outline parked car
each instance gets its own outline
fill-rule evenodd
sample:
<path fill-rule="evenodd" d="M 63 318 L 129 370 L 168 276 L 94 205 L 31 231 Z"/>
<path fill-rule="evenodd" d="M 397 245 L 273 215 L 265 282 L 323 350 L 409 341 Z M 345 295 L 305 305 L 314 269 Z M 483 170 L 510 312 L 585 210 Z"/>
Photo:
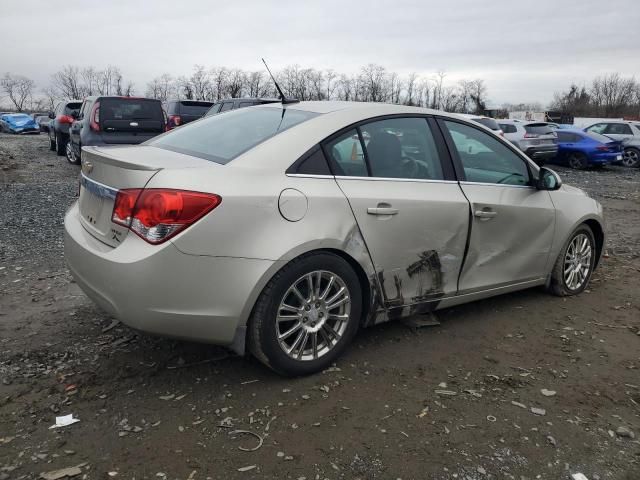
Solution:
<path fill-rule="evenodd" d="M 620 164 L 623 159 L 623 151 L 622 142 L 610 138 L 599 134 L 576 129 L 572 130 L 561 130 L 557 132 L 558 142 L 558 154 L 555 158 L 550 160 L 550 162 L 569 166 L 575 169 L 582 169 L 593 166 L 603 166 L 611 164 Z"/>
<path fill-rule="evenodd" d="M 556 172 L 538 166 L 512 144 L 483 127 L 452 114 L 414 107 L 373 103 L 307 102 L 256 106 L 211 116 L 167 133 L 140 146 L 118 148 L 84 147 L 79 199 L 65 214 L 65 257 L 77 284 L 99 305 L 134 328 L 158 334 L 224 345 L 243 355 L 247 351 L 278 372 L 293 375 L 313 373 L 332 365 L 360 328 L 533 286 L 546 285 L 554 295 L 574 295 L 584 291 L 603 251 L 604 223 L 600 204 L 577 188 L 564 186 Z M 471 153 L 464 147 L 472 141 L 483 147 Z"/>
<path fill-rule="evenodd" d="M 605 135 L 615 140 L 626 141 L 630 139 L 640 140 L 640 127 L 637 122 L 614 120 L 610 121 L 602 121 L 591 125 L 585 128 L 584 131 Z M 624 155 L 622 163 L 624 166 L 631 167 L 639 166 L 640 162 L 639 151 L 636 143 L 635 145 L 630 145 L 624 149 Z"/>
<path fill-rule="evenodd" d="M 627 138 L 621 141 L 623 149 L 623 157 L 622 164 L 627 167 L 640 167 L 640 138 L 635 136 L 633 137 Z"/>
<path fill-rule="evenodd" d="M 0 117 L 0 131 L 8 133 L 21 134 L 39 134 L 40 132 L 38 125 L 29 115 L 22 113 L 14 113 L 12 114 L 5 114 Z"/>
<path fill-rule="evenodd" d="M 272 103 L 279 103 L 280 99 L 262 98 L 233 98 L 222 100 L 217 102 L 207 111 L 206 116 L 212 115 L 235 109 L 247 107 Z"/>
<path fill-rule="evenodd" d="M 481 124 L 488 128 L 492 130 L 497 134 L 502 136 L 504 133 L 500 126 L 496 120 L 490 117 L 483 116 L 470 114 L 458 114 L 463 117 Z"/>
<path fill-rule="evenodd" d="M 140 144 L 165 131 L 166 125 L 164 113 L 161 102 L 155 99 L 135 97 L 105 96 L 92 96 L 86 98 L 82 104 L 79 114 L 69 130 L 70 138 L 66 151 L 68 161 L 73 164 L 81 163 L 82 147 L 105 145 Z"/>
<path fill-rule="evenodd" d="M 558 151 L 556 130 L 548 125 L 547 122 L 533 122 L 529 123 L 511 120 L 500 120 L 499 124 L 503 131 L 505 137 L 525 153 L 541 167 L 546 161 L 556 156 Z"/>
<path fill-rule="evenodd" d="M 60 156 L 65 155 L 67 146 L 69 139 L 69 128 L 74 121 L 82 104 L 79 100 L 62 101 L 57 105 L 54 111 L 49 113 L 50 123 L 49 121 L 48 135 L 50 150 L 55 151 Z"/>
<path fill-rule="evenodd" d="M 35 120 L 39 128 L 40 132 L 48 132 L 49 128 L 49 124 L 51 121 L 48 114 L 44 115 L 39 115 L 35 117 Z"/>
<path fill-rule="evenodd" d="M 183 125 L 200 118 L 204 116 L 214 103 L 212 102 L 204 101 L 182 100 L 172 100 L 167 102 L 163 105 L 166 113 L 167 113 L 167 131 L 178 126 Z"/>

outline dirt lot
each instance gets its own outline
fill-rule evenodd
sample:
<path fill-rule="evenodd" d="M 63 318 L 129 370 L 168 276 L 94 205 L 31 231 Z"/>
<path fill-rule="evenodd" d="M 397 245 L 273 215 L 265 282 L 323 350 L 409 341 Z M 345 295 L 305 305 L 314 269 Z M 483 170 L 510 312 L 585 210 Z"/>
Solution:
<path fill-rule="evenodd" d="M 566 182 L 586 189 L 605 205 L 609 232 L 607 254 L 588 291 L 576 298 L 560 299 L 534 289 L 439 312 L 441 326 L 413 330 L 401 324 L 387 324 L 361 332 L 347 354 L 329 371 L 303 379 L 281 379 L 253 360 L 234 357 L 223 349 L 145 336 L 118 324 L 94 307 L 73 282 L 64 265 L 62 253 L 62 217 L 76 195 L 78 169 L 48 150 L 46 136 L 18 137 L 1 134 L 0 143 L 0 480 L 40 478 L 41 473 L 78 466 L 76 479 L 361 479 L 568 479 L 579 471 L 589 479 L 640 479 L 640 201 L 640 171 L 613 167 L 600 171 L 575 172 L 557 168 Z M 81 422 L 59 429 L 50 429 L 57 415 L 73 414 Z"/>

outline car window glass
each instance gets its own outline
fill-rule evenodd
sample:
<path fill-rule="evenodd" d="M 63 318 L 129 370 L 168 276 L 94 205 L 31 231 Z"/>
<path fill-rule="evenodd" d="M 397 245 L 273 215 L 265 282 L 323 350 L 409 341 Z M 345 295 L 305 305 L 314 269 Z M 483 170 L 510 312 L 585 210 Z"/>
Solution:
<path fill-rule="evenodd" d="M 321 148 L 316 148 L 312 153 L 308 155 L 300 162 L 295 171 L 296 174 L 315 175 L 332 175 Z"/>
<path fill-rule="evenodd" d="M 607 128 L 607 124 L 601 123 L 600 124 L 596 124 L 591 126 L 586 129 L 587 131 L 600 134 L 604 133 L 605 129 Z"/>
<path fill-rule="evenodd" d="M 68 103 L 63 106 L 63 110 L 61 113 L 65 115 L 72 115 L 73 112 L 79 113 L 80 109 L 82 105 L 82 102 L 72 102 Z"/>
<path fill-rule="evenodd" d="M 525 161 L 498 140 L 490 135 L 475 128 L 455 122 L 445 121 L 446 126 L 450 133 L 464 170 L 467 181 L 474 182 L 510 185 L 529 185 L 529 175 Z"/>
<path fill-rule="evenodd" d="M 557 137 L 559 142 L 573 142 L 573 136 L 571 133 L 558 131 L 557 133 Z"/>
<path fill-rule="evenodd" d="M 505 134 L 506 133 L 516 133 L 517 131 L 517 129 L 515 125 L 511 124 L 501 123 L 499 125 Z"/>
<path fill-rule="evenodd" d="M 338 137 L 328 142 L 325 146 L 325 150 L 333 162 L 335 174 L 345 176 L 368 176 L 368 172 L 366 166 L 363 152 L 357 131 L 356 129 L 352 129 Z"/>
<path fill-rule="evenodd" d="M 220 112 L 231 110 L 233 106 L 233 102 L 224 102 L 221 107 Z"/>
<path fill-rule="evenodd" d="M 252 106 L 256 104 L 256 102 L 250 101 L 239 102 L 239 107 L 237 108 L 242 108 Z"/>
<path fill-rule="evenodd" d="M 361 128 L 370 169 L 372 176 L 384 178 L 429 179 L 441 180 L 444 178 L 436 145 L 430 129 L 425 118 L 392 118 L 365 124 Z"/>
<path fill-rule="evenodd" d="M 631 127 L 627 124 L 623 124 L 611 123 L 606 125 L 607 126 L 604 132 L 606 134 L 615 134 L 632 135 Z"/>

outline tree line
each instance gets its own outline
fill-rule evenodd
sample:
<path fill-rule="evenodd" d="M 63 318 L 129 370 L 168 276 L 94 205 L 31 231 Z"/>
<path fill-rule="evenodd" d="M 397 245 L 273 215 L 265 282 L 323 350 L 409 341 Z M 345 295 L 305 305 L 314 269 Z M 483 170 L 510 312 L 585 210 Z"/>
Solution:
<path fill-rule="evenodd" d="M 625 77 L 616 72 L 602 76 L 596 77 L 589 86 L 573 84 L 565 91 L 556 93 L 550 106 L 552 110 L 568 112 L 578 117 L 599 117 L 608 118 L 613 117 L 640 118 L 640 82 L 636 81 L 634 77 Z"/>
<path fill-rule="evenodd" d="M 195 65 L 190 74 L 178 75 L 164 73 L 148 81 L 142 90 L 138 90 L 130 80 L 126 79 L 119 67 L 110 65 L 102 68 L 67 65 L 52 75 L 49 83 L 37 92 L 35 82 L 25 76 L 6 73 L 0 80 L 0 90 L 15 110 L 51 111 L 61 99 L 80 99 L 92 95 L 112 95 L 129 96 L 137 94 L 161 100 L 178 99 L 215 101 L 226 98 L 241 97 L 277 97 L 277 91 L 266 71 L 260 70 L 255 71 L 229 67 Z M 331 100 L 383 102 L 432 108 L 457 113 L 484 113 L 488 100 L 487 87 L 483 79 L 477 78 L 450 82 L 442 71 L 430 76 L 413 73 L 404 76 L 376 64 L 368 64 L 352 74 L 340 73 L 330 69 L 322 70 L 294 65 L 288 66 L 274 74 L 285 95 L 302 100 Z M 589 86 L 570 85 L 568 90 L 555 93 L 553 101 L 546 108 L 539 103 L 503 104 L 500 111 L 503 115 L 510 111 L 522 110 L 543 111 L 547 109 L 561 111 L 577 116 L 616 117 L 640 117 L 640 83 L 633 77 L 624 77 L 617 72 L 594 78 Z"/>

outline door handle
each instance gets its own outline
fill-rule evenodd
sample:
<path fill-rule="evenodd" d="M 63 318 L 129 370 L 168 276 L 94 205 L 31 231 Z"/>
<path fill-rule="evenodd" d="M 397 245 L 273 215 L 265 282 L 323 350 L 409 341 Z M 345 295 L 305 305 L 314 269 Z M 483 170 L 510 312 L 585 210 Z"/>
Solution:
<path fill-rule="evenodd" d="M 394 215 L 398 214 L 399 210 L 395 208 L 385 207 L 371 207 L 367 209 L 367 213 L 371 215 Z"/>
<path fill-rule="evenodd" d="M 481 218 L 492 218 L 498 215 L 496 211 L 486 210 L 477 210 L 474 212 L 474 216 Z"/>

